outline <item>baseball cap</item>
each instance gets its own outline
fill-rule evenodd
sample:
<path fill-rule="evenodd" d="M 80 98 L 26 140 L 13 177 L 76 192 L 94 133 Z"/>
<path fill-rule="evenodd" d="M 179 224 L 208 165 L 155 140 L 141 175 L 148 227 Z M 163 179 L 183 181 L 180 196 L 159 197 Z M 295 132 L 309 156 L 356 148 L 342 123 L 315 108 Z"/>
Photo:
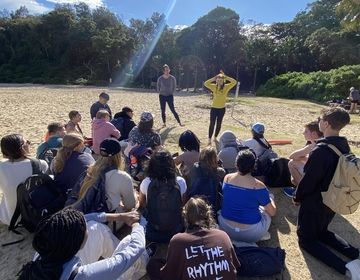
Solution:
<path fill-rule="evenodd" d="M 141 114 L 140 121 L 143 122 L 147 122 L 153 120 L 153 114 L 150 112 L 144 112 Z"/>
<path fill-rule="evenodd" d="M 263 134 L 265 130 L 265 128 L 264 124 L 263 124 L 259 122 L 256 123 L 251 126 L 251 130 L 258 134 Z"/>
<path fill-rule="evenodd" d="M 119 141 L 114 138 L 107 138 L 101 142 L 100 147 L 100 152 L 101 156 L 105 157 L 109 157 L 118 154 L 121 150 L 121 146 Z"/>

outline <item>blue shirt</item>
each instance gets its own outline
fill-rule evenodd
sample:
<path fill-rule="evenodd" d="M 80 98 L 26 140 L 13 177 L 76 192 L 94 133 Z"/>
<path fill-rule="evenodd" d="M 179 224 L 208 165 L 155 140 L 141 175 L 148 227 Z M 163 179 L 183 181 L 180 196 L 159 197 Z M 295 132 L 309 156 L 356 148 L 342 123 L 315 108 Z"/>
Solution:
<path fill-rule="evenodd" d="M 225 219 L 243 224 L 255 224 L 261 221 L 261 216 L 259 206 L 264 206 L 270 203 L 269 192 L 267 188 L 256 189 L 252 189 L 235 186 L 231 184 L 224 182 L 223 187 L 223 201 L 222 205 L 221 214 Z"/>

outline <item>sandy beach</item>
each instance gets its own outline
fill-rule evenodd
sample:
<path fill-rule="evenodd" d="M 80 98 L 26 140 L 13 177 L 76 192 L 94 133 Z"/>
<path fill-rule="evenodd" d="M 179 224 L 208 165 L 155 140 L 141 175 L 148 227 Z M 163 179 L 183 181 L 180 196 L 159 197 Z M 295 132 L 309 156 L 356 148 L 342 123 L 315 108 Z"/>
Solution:
<path fill-rule="evenodd" d="M 81 127 L 86 135 L 91 135 L 89 110 L 92 103 L 97 100 L 100 92 L 107 91 L 110 96 L 109 104 L 114 114 L 124 106 L 130 106 L 134 111 L 134 119 L 136 123 L 142 111 L 152 111 L 155 115 L 155 128 L 162 127 L 158 96 L 154 91 L 141 91 L 110 88 L 63 86 L 0 85 L 0 100 L 1 118 L 0 133 L 1 137 L 10 133 L 21 133 L 32 142 L 31 151 L 33 155 L 46 130 L 47 124 L 54 121 L 67 122 L 69 110 L 79 110 L 82 115 Z M 265 134 L 268 139 L 288 139 L 293 140 L 293 145 L 275 146 L 274 150 L 282 156 L 286 156 L 292 151 L 301 147 L 304 143 L 302 132 L 304 124 L 317 118 L 320 111 L 324 106 L 306 101 L 284 100 L 272 98 L 250 97 L 240 97 L 232 109 L 233 103 L 229 102 L 223 124 L 222 131 L 229 129 L 234 131 L 240 139 L 250 138 L 249 124 L 259 121 L 267 125 Z M 306 253 L 300 250 L 297 243 L 296 228 L 297 208 L 293 206 L 290 200 L 282 194 L 281 189 L 273 189 L 278 208 L 278 212 L 270 228 L 271 240 L 260 243 L 265 246 L 279 246 L 286 250 L 286 268 L 281 279 L 319 279 L 323 280 L 338 279 L 347 279 L 314 259 Z M 209 110 L 211 102 L 209 95 L 189 92 L 180 92 L 175 95 L 175 106 L 185 127 L 180 127 L 167 107 L 167 128 L 159 129 L 164 146 L 172 152 L 180 151 L 177 145 L 179 135 L 186 129 L 193 130 L 199 137 L 204 147 L 207 142 L 207 133 L 209 121 Z M 6 247 L 0 247 L 0 280 L 14 279 L 23 264 L 32 259 L 31 234 L 24 242 Z M 331 225 L 331 230 L 339 234 L 355 246 L 360 247 L 360 210 L 354 214 L 344 217 L 337 215 Z M 351 124 L 344 129 L 343 133 L 349 140 L 360 141 L 360 116 L 351 115 Z M 8 234 L 6 225 L 0 225 L 0 241 L 6 240 Z M 360 156 L 360 147 L 351 146 L 352 150 Z"/>

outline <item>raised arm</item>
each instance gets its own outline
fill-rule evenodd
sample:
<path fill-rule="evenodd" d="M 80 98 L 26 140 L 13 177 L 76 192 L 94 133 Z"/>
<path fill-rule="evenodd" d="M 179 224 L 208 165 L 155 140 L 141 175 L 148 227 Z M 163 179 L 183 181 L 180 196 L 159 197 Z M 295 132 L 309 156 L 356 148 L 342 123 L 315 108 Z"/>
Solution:
<path fill-rule="evenodd" d="M 233 79 L 232 77 L 226 76 L 225 75 L 225 80 L 230 82 L 224 85 L 229 89 L 229 90 L 234 87 L 237 83 L 237 80 Z"/>
<path fill-rule="evenodd" d="M 211 90 L 212 91 L 214 91 L 216 88 L 216 84 L 213 84 L 214 81 L 215 83 L 216 77 L 216 76 L 213 77 L 204 82 L 204 86 Z"/>

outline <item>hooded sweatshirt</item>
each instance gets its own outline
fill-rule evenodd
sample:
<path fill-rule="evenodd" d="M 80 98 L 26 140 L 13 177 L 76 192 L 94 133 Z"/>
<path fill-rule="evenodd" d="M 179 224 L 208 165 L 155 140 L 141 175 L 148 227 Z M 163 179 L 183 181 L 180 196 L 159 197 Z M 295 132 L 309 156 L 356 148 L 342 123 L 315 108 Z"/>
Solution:
<path fill-rule="evenodd" d="M 132 130 L 132 128 L 136 126 L 135 122 L 130 117 L 128 114 L 122 111 L 120 112 L 115 114 L 114 119 L 121 118 L 123 118 L 123 129 L 121 132 L 121 137 L 119 138 L 119 142 L 120 141 L 128 139 L 130 131 Z"/>
<path fill-rule="evenodd" d="M 119 139 L 121 135 L 119 131 L 119 130 L 116 129 L 114 125 L 104 119 L 94 119 L 92 122 L 92 126 L 93 150 L 96 154 L 100 154 L 100 143 L 107 138 L 112 137 Z"/>
<path fill-rule="evenodd" d="M 228 130 L 222 133 L 219 140 L 219 147 L 220 151 L 218 155 L 218 157 L 222 162 L 224 170 L 225 169 L 229 172 L 234 172 L 237 170 L 236 165 L 236 157 L 238 153 L 238 143 L 236 137 L 234 133 Z"/>

